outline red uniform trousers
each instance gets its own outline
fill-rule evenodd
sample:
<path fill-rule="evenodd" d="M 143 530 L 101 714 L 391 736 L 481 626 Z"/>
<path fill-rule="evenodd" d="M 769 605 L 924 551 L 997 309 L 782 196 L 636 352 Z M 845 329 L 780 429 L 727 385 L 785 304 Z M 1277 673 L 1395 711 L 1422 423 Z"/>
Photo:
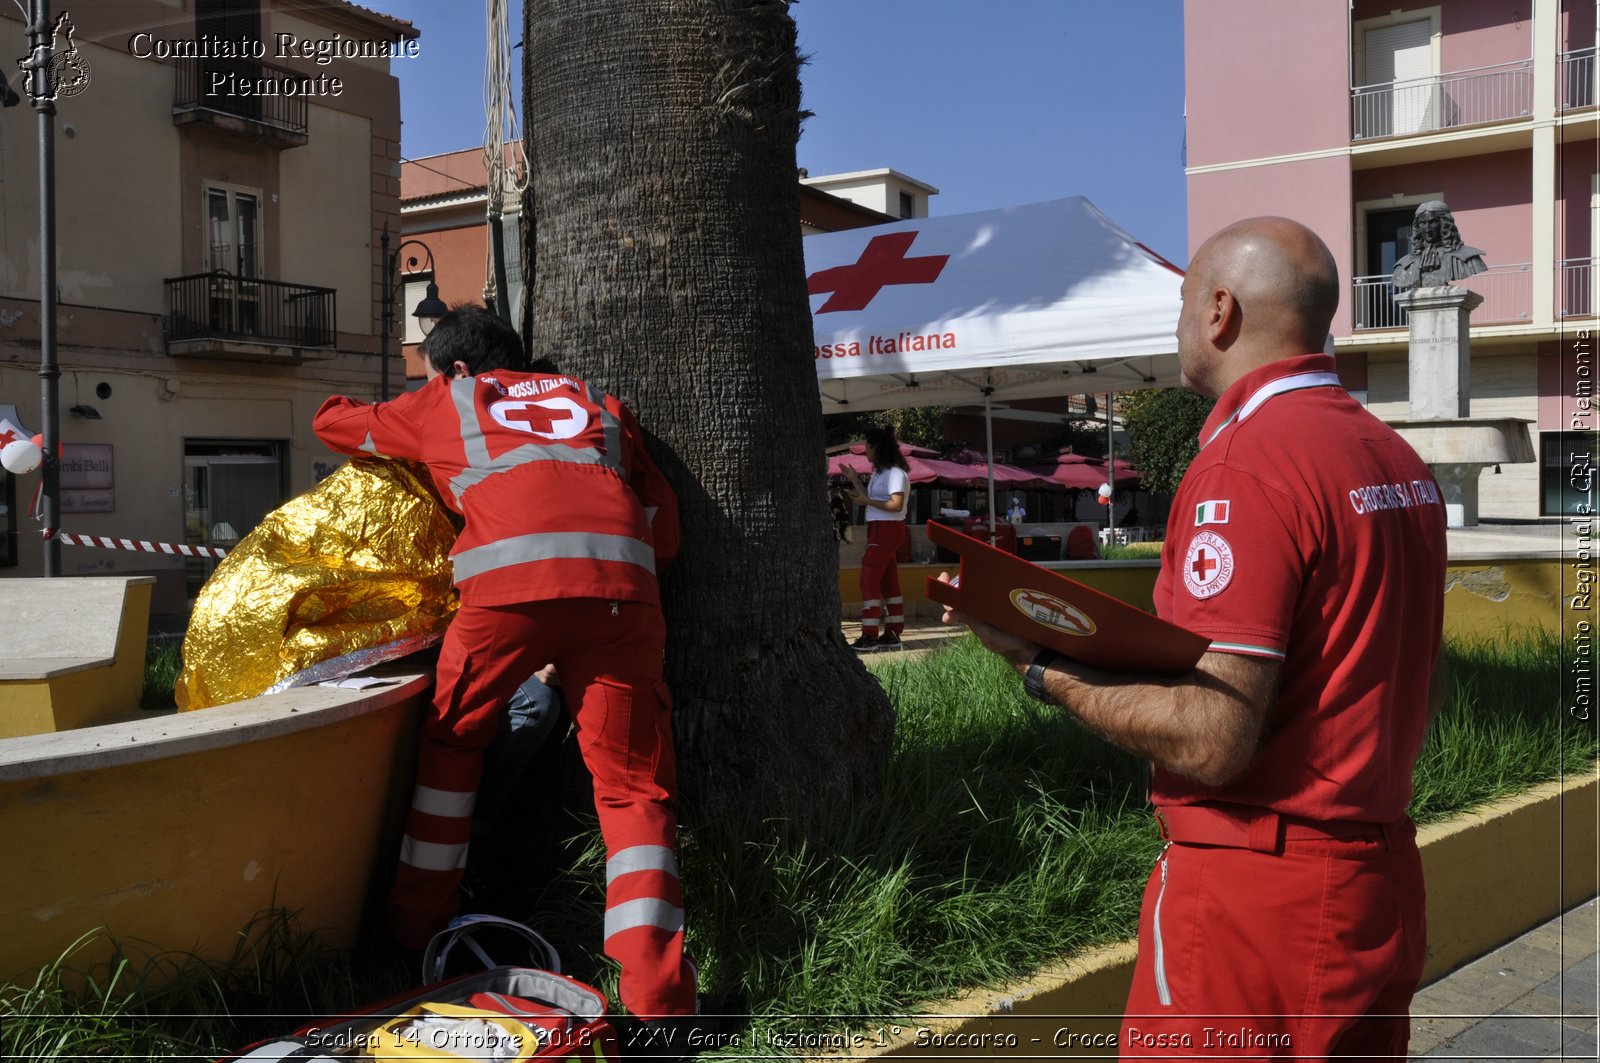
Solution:
<path fill-rule="evenodd" d="M 898 575 L 897 554 L 907 535 L 905 522 L 898 520 L 869 520 L 867 542 L 860 568 L 861 617 L 862 635 L 876 638 L 885 631 L 898 635 L 904 631 L 904 604 Z"/>
<path fill-rule="evenodd" d="M 1120 1058 L 1241 1060 L 1283 1057 L 1320 1061 L 1351 1057 L 1404 1061 L 1409 1037 L 1408 1009 L 1422 971 L 1426 940 L 1424 884 L 1410 821 L 1383 837 L 1302 840 L 1291 835 L 1276 853 L 1243 847 L 1173 844 L 1164 851 L 1147 884 L 1140 920 L 1138 958 L 1119 1042 Z"/>
<path fill-rule="evenodd" d="M 683 903 L 676 862 L 676 780 L 669 697 L 662 679 L 665 628 L 658 606 L 578 597 L 493 607 L 462 605 L 449 628 L 438 663 L 434 710 L 424 726 L 418 761 L 417 787 L 389 909 L 390 927 L 400 944 L 418 949 L 459 911 L 458 891 L 470 836 L 472 806 L 481 774 L 483 749 L 493 738 L 501 708 L 523 679 L 553 660 L 575 717 L 579 746 L 593 779 L 594 797 L 608 856 L 604 951 L 621 965 L 619 996 L 631 1013 L 644 1018 L 691 1014 L 696 1010 L 694 967 L 684 955 Z"/>

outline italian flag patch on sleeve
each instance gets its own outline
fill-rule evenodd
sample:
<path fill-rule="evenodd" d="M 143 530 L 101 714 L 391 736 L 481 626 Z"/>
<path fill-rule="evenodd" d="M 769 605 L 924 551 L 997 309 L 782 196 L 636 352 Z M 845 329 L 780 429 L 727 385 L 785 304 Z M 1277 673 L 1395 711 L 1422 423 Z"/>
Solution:
<path fill-rule="evenodd" d="M 1210 524 L 1225 524 L 1229 522 L 1229 500 L 1208 500 L 1198 504 L 1196 508 L 1194 527 L 1199 527 Z"/>

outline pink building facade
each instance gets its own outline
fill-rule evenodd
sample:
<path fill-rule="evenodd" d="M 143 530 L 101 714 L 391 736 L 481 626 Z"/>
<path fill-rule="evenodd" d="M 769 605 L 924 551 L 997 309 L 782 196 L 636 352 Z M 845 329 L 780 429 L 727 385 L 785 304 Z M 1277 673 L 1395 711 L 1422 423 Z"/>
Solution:
<path fill-rule="evenodd" d="M 1573 449 L 1593 451 L 1594 418 L 1587 418 L 1595 367 L 1590 332 L 1600 325 L 1600 159 L 1595 0 L 1536 0 L 1512 6 L 1492 0 L 1420 3 L 1415 0 L 1185 0 L 1188 206 L 1191 248 L 1238 217 L 1271 213 L 1293 216 L 1315 229 L 1334 251 L 1346 289 L 1334 323 L 1335 347 L 1346 383 L 1386 420 L 1408 417 L 1406 320 L 1394 305 L 1391 275 L 1395 259 L 1407 253 L 1411 218 L 1418 203 L 1441 198 L 1451 206 L 1464 241 L 1482 250 L 1490 270 L 1462 283 L 1485 296 L 1472 318 L 1472 415 L 1528 419 L 1540 461 L 1486 471 L 1480 485 L 1481 514 L 1488 519 L 1552 518 L 1571 512 L 1579 496 L 1565 487 Z"/>

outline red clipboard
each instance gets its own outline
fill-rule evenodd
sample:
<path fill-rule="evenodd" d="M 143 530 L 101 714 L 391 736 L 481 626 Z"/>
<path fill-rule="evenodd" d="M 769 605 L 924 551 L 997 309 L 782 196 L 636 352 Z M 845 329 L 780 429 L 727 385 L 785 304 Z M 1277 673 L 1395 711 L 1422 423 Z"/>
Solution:
<path fill-rule="evenodd" d="M 962 556 L 958 579 L 948 584 L 929 576 L 926 595 L 933 600 L 1088 665 L 1113 670 L 1176 676 L 1192 669 L 1212 641 L 1069 578 L 931 521 L 926 527 L 930 541 Z"/>

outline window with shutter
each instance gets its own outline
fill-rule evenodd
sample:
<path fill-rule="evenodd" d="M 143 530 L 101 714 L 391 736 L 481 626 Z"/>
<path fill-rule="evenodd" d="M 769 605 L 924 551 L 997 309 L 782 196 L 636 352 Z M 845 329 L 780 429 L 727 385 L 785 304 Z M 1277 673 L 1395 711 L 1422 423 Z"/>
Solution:
<path fill-rule="evenodd" d="M 229 52 L 244 56 L 240 58 L 209 58 L 201 60 L 199 90 L 203 96 L 212 83 L 214 74 L 235 75 L 241 80 L 253 81 L 262 75 L 259 60 L 248 57 L 262 54 L 260 0 L 195 0 L 196 37 L 225 42 Z M 208 107 L 244 117 L 260 118 L 261 102 L 255 95 L 229 94 L 206 100 Z"/>
<path fill-rule="evenodd" d="M 1378 97 L 1376 107 L 1367 116 L 1371 128 L 1360 131 L 1363 136 L 1402 135 L 1423 132 L 1437 127 L 1437 87 L 1435 79 L 1432 18 L 1421 19 L 1367 28 L 1363 34 L 1364 86 L 1388 94 L 1387 105 Z"/>

